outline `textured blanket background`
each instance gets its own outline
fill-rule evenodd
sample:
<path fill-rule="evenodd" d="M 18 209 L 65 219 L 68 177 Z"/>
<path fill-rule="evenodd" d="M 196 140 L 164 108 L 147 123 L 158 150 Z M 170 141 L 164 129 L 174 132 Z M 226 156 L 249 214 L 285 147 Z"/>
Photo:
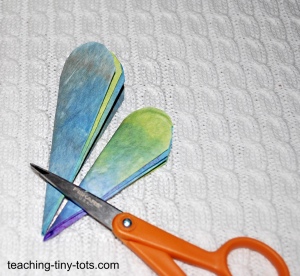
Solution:
<path fill-rule="evenodd" d="M 50 151 L 59 80 L 63 64 L 71 51 L 84 42 L 97 41 L 104 44 L 117 55 L 124 67 L 126 80 L 125 100 L 102 138 L 93 151 L 76 181 L 80 181 L 123 119 L 134 110 L 148 105 L 164 109 L 174 121 L 173 147 L 167 164 L 141 179 L 112 199 L 111 203 L 208 250 L 214 250 L 230 238 L 243 235 L 254 237 L 270 245 L 281 254 L 288 264 L 292 275 L 300 275 L 300 88 L 300 4 L 298 0 L 155 0 L 99 1 L 1 0 L 0 8 L 0 275 L 153 275 L 152 271 L 103 227 L 87 216 L 49 242 L 42 243 L 41 231 L 45 184 L 30 170 L 29 161 L 47 168 Z M 7 270 L 7 262 L 31 261 L 36 262 L 119 262 L 119 270 L 75 270 L 69 272 L 53 269 L 49 272 L 38 270 Z M 229 262 L 235 275 L 277 275 L 271 265 L 258 254 L 242 249 L 230 254 Z M 212 275 L 203 270 L 179 263 L 188 275 Z"/>

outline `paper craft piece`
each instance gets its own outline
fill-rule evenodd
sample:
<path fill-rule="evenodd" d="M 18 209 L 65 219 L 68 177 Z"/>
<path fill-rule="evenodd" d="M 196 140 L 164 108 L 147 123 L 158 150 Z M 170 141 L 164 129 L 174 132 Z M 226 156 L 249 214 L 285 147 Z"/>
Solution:
<path fill-rule="evenodd" d="M 95 42 L 91 42 L 82 45 L 75 49 L 67 59 L 62 72 L 60 80 L 51 151 L 49 165 L 49 170 L 72 182 L 73 182 L 86 157 L 99 134 L 102 134 L 105 128 L 124 98 L 122 89 L 124 82 L 124 76 L 123 69 L 120 63 L 114 55 L 108 51 L 104 45 Z M 47 184 L 42 232 L 43 236 L 47 230 L 57 211 L 63 200 L 64 196 L 50 185 Z"/>
<path fill-rule="evenodd" d="M 172 137 L 172 122 L 168 115 L 159 109 L 149 107 L 141 109 L 130 114 L 121 124 L 111 139 L 101 153 L 79 186 L 105 200 L 110 198 L 136 180 L 166 161 L 170 152 Z M 86 213 L 69 200 L 66 205 L 44 237 L 44 241 L 53 237 L 85 215 Z"/>

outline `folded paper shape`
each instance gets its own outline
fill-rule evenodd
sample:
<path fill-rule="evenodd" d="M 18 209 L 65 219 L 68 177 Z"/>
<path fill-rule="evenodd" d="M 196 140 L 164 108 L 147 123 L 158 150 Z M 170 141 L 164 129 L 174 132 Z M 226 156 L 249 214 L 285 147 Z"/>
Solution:
<path fill-rule="evenodd" d="M 166 161 L 170 152 L 172 137 L 172 122 L 168 115 L 159 109 L 148 107 L 136 111 L 130 114 L 121 124 L 99 156 L 79 186 L 105 200 L 110 198 L 124 188 L 145 174 L 152 170 Z M 69 200 L 66 205 L 44 237 L 45 241 L 53 237 L 85 215 L 86 213 L 76 205 Z"/>
<path fill-rule="evenodd" d="M 82 45 L 75 49 L 70 55 L 66 61 L 61 74 L 53 134 L 52 145 L 49 164 L 49 170 L 72 182 L 73 182 L 84 161 L 97 137 L 102 134 L 108 123 L 123 100 L 123 93 L 124 75 L 122 66 L 115 56 L 102 44 L 95 42 L 91 42 Z M 47 185 L 43 221 L 42 234 L 44 234 L 48 228 L 63 200 L 64 196 L 50 185 Z"/>

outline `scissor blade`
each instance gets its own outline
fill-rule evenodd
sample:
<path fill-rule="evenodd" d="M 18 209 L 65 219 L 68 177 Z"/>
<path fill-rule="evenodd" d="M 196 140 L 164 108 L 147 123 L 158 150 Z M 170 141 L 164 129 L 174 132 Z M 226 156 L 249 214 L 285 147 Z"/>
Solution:
<path fill-rule="evenodd" d="M 112 221 L 116 215 L 122 213 L 122 212 L 110 204 L 106 202 L 92 194 L 68 181 L 34 164 L 30 164 L 33 169 L 37 172 L 39 176 L 58 190 L 63 194 L 69 199 L 81 208 L 88 214 L 109 229 L 112 230 Z"/>

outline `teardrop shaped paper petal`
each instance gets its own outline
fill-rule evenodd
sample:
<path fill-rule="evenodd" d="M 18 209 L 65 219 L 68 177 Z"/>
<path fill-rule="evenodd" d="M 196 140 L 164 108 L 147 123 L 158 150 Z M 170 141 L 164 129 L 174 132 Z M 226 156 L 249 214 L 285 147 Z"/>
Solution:
<path fill-rule="evenodd" d="M 108 51 L 104 45 L 95 42 L 91 42 L 82 45 L 75 49 L 70 55 L 66 61 L 61 75 L 54 126 L 51 154 L 50 155 L 49 170 L 70 181 L 74 181 L 75 178 L 95 140 L 99 132 L 103 132 L 103 127 L 108 116 L 111 116 L 114 105 L 119 106 L 121 102 L 116 102 L 117 99 L 122 101 L 123 97 L 119 97 L 124 81 L 124 77 L 123 70 L 118 60 Z M 64 196 L 50 185 L 47 185 L 43 222 L 42 235 L 46 232 L 62 201 Z"/>
<path fill-rule="evenodd" d="M 81 183 L 80 186 L 88 191 L 105 200 L 111 197 L 142 176 L 166 161 L 170 152 L 172 137 L 172 123 L 168 115 L 159 109 L 149 107 L 138 110 L 129 115 L 121 124 L 109 142 L 103 150 Z M 73 203 L 69 201 L 57 218 L 45 236 L 44 241 L 54 236 L 86 214 L 85 212 Z"/>

